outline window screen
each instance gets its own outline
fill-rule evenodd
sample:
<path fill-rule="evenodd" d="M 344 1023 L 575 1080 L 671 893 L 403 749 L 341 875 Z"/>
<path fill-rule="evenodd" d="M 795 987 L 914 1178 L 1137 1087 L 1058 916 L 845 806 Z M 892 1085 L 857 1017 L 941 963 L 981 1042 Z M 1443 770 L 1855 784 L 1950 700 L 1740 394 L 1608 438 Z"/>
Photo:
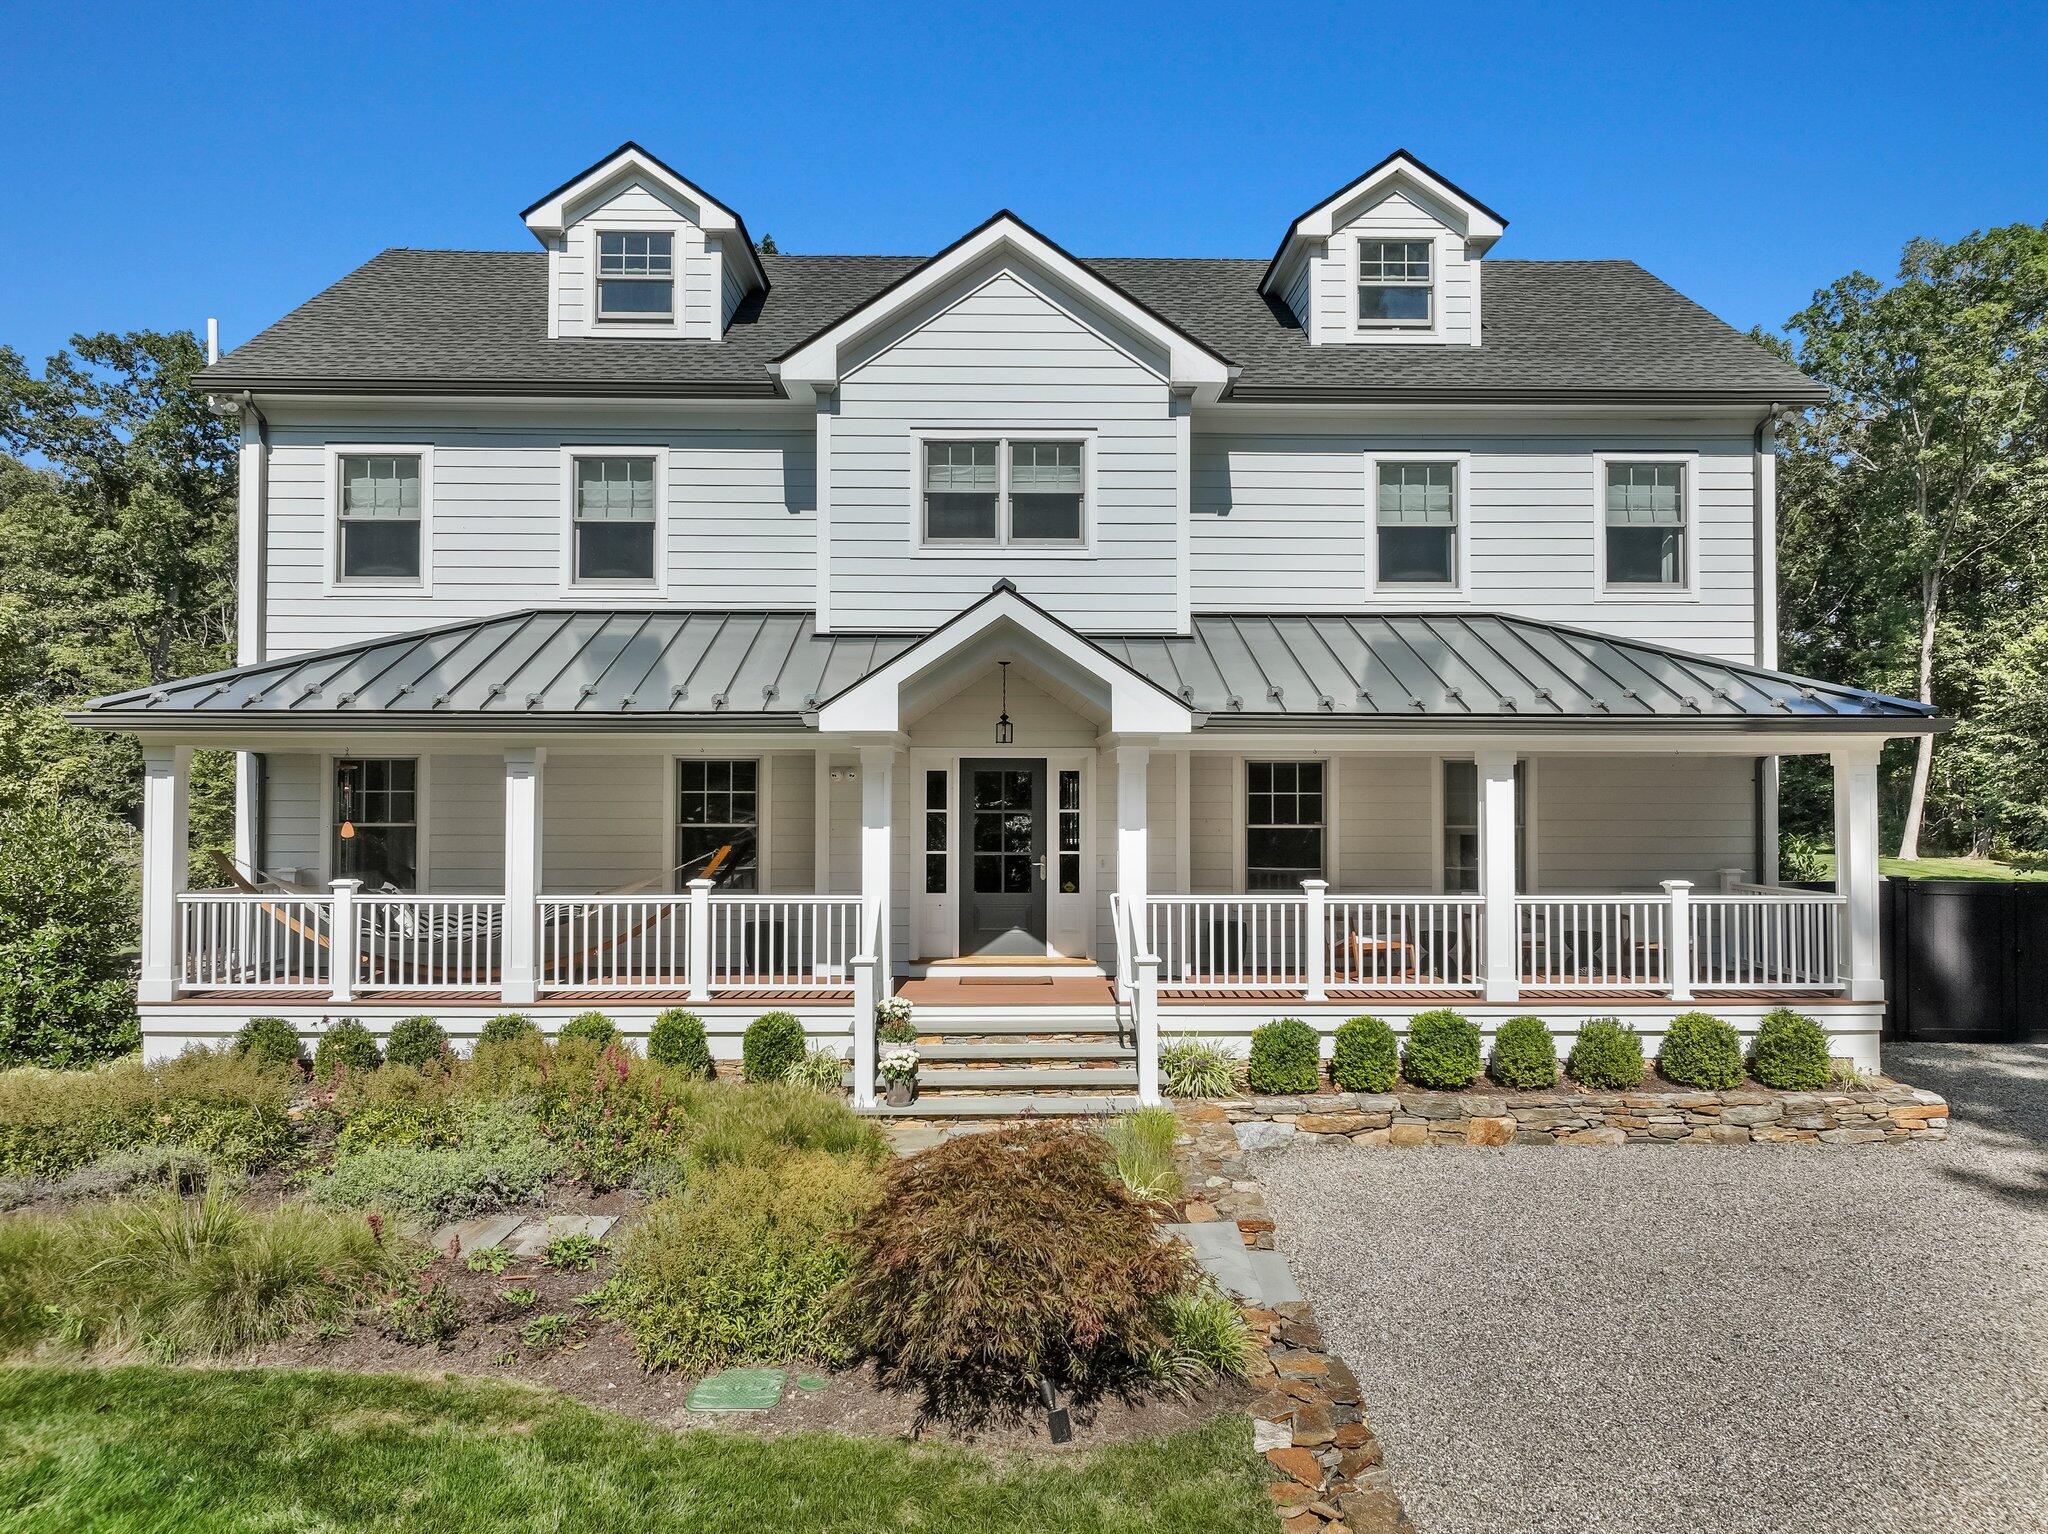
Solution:
<path fill-rule="evenodd" d="M 339 458 L 339 576 L 345 580 L 418 580 L 421 573 L 421 460 L 418 456 L 350 455 Z"/>
<path fill-rule="evenodd" d="M 1685 471 L 1683 463 L 1608 463 L 1605 500 L 1606 578 L 1609 584 L 1678 586 L 1684 583 L 1685 503 Z"/>
<path fill-rule="evenodd" d="M 654 458 L 646 457 L 598 457 L 575 459 L 574 578 L 579 581 L 618 581 L 651 583 L 655 577 L 657 510 Z"/>
<path fill-rule="evenodd" d="M 1450 463 L 1380 463 L 1378 470 L 1377 501 L 1378 579 L 1381 584 L 1451 584 L 1456 582 L 1456 466 Z"/>

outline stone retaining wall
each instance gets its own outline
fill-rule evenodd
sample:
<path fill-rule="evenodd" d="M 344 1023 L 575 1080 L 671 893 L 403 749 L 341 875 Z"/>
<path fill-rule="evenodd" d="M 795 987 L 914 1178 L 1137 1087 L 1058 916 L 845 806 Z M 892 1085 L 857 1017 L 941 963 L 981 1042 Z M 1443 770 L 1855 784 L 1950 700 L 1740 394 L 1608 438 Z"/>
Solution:
<path fill-rule="evenodd" d="M 1259 1392 L 1250 1405 L 1256 1444 L 1275 1474 L 1268 1488 L 1285 1534 L 1414 1534 L 1384 1465 L 1383 1451 L 1367 1418 L 1358 1382 L 1342 1358 L 1328 1350 L 1308 1303 L 1297 1301 L 1243 1309 L 1258 1350 L 1247 1377 Z M 1184 1132 L 1176 1152 L 1187 1196 L 1182 1218 L 1193 1222 L 1231 1221 L 1247 1248 L 1272 1250 L 1274 1233 L 1260 1182 L 1223 1113 L 1210 1103 L 1177 1104 Z"/>
<path fill-rule="evenodd" d="M 1355 1144 L 1406 1147 L 1440 1144 L 1495 1146 L 1511 1144 L 1734 1144 L 1804 1142 L 1851 1145 L 1937 1140 L 1947 1135 L 1949 1108 L 1940 1095 L 1882 1080 L 1871 1085 L 1817 1092 L 1784 1092 L 1755 1088 L 1721 1091 L 1645 1091 L 1602 1093 L 1573 1088 L 1542 1092 L 1393 1092 L 1215 1100 L 1246 1149 L 1276 1148 L 1296 1140 L 1346 1139 Z"/>

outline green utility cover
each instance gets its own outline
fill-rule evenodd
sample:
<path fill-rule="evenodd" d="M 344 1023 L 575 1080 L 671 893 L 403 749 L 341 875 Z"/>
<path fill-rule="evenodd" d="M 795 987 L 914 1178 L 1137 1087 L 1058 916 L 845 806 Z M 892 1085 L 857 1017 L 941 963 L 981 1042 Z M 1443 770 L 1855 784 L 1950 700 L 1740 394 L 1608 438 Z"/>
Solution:
<path fill-rule="evenodd" d="M 813 1393 L 824 1390 L 829 1383 L 826 1378 L 815 1374 L 805 1373 L 797 1377 L 795 1383 L 800 1390 Z"/>
<path fill-rule="evenodd" d="M 700 1379 L 685 1398 L 686 1410 L 708 1412 L 769 1410 L 779 1403 L 787 1371 L 771 1368 L 734 1368 Z"/>

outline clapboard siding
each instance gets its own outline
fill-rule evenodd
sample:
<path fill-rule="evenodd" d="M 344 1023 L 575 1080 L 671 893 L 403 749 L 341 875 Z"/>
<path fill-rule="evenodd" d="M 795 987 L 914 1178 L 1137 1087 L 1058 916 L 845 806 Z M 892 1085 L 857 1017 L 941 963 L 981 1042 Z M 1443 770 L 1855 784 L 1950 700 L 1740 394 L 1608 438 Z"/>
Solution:
<path fill-rule="evenodd" d="M 671 836 L 666 795 L 666 767 L 659 755 L 549 753 L 544 766 L 542 796 L 542 884 L 547 891 L 561 893 L 609 892 L 647 879 L 649 893 L 665 890 Z"/>
<path fill-rule="evenodd" d="M 1738 868 L 1753 878 L 1755 859 L 1755 760 L 1745 757 L 1695 756 L 1641 757 L 1572 757 L 1539 758 L 1535 799 L 1538 852 L 1537 883 L 1542 890 L 1651 889 L 1665 879 L 1687 879 L 1706 890 L 1717 887 L 1719 869 Z"/>
<path fill-rule="evenodd" d="M 1315 428 L 1305 419 L 1299 430 L 1203 431 L 1193 438 L 1191 506 L 1192 604 L 1195 610 L 1347 611 L 1421 601 L 1429 607 L 1503 611 L 1594 628 L 1735 660 L 1754 659 L 1754 473 L 1751 441 L 1743 433 L 1711 434 L 1680 422 L 1632 425 L 1594 435 L 1556 430 L 1513 435 L 1345 433 Z M 1697 452 L 1694 595 L 1634 602 L 1596 597 L 1593 551 L 1598 522 L 1595 455 L 1604 451 Z M 1373 526 L 1368 461 L 1372 452 L 1469 453 L 1461 535 L 1469 541 L 1467 587 L 1462 596 L 1407 599 L 1368 589 L 1368 541 Z"/>
<path fill-rule="evenodd" d="M 321 771 L 323 759 L 318 753 L 267 753 L 265 764 L 266 820 L 262 871 L 303 884 L 316 884 L 322 876 L 323 844 Z"/>
<path fill-rule="evenodd" d="M 768 830 L 768 876 L 771 892 L 812 893 L 815 858 L 814 825 L 814 757 L 810 752 L 774 754 L 767 759 L 767 779 L 769 787 Z"/>
<path fill-rule="evenodd" d="M 1433 775 L 1438 769 L 1436 759 L 1422 756 L 1341 755 L 1335 759 L 1337 775 L 1334 888 L 1341 891 L 1423 892 L 1435 888 L 1439 838 L 1436 833 Z"/>
<path fill-rule="evenodd" d="M 504 764 L 502 755 L 434 754 L 428 764 L 427 830 L 429 851 L 427 877 L 432 891 L 454 893 L 499 893 L 503 891 L 505 823 Z M 544 829 L 548 810 L 561 796 L 552 792 L 543 804 Z M 544 779 L 544 789 L 554 786 Z"/>
<path fill-rule="evenodd" d="M 1003 271 L 937 309 L 849 374 L 830 420 L 831 623 L 837 629 L 927 629 L 986 593 L 997 578 L 1010 577 L 1025 595 L 1084 628 L 1171 629 L 1177 612 L 1179 450 L 1171 402 L 1159 371 L 1099 334 L 1080 311 Z M 1069 429 L 1088 441 L 1093 460 L 1092 558 L 1019 550 L 918 555 L 920 480 L 915 434 L 921 429 Z"/>
<path fill-rule="evenodd" d="M 473 415 L 402 426 L 390 420 L 276 425 L 271 452 L 266 651 L 269 658 L 524 607 L 582 600 L 635 601 L 615 590 L 600 598 L 563 590 L 568 514 L 562 447 L 579 444 L 668 448 L 663 600 L 680 606 L 810 608 L 816 596 L 816 448 L 807 414 L 794 413 L 757 423 L 734 418 L 700 426 L 507 426 Z M 431 592 L 328 590 L 329 444 L 431 445 Z"/>

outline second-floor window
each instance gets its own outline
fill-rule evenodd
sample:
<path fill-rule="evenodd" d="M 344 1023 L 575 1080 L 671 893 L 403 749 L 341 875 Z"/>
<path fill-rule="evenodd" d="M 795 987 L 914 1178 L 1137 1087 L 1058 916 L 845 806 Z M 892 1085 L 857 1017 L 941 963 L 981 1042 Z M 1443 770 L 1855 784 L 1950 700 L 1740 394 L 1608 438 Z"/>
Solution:
<path fill-rule="evenodd" d="M 1086 516 L 1085 447 L 1079 440 L 934 440 L 923 443 L 922 536 L 926 544 L 1006 546 L 1080 546 L 1085 540 Z"/>
<path fill-rule="evenodd" d="M 673 235 L 663 232 L 599 232 L 598 241 L 597 315 L 600 320 L 662 321 L 674 314 Z"/>
<path fill-rule="evenodd" d="M 1685 557 L 1687 505 L 1685 464 L 1678 462 L 1607 462 L 1604 495 L 1605 580 L 1608 586 L 1682 588 L 1686 583 Z"/>
<path fill-rule="evenodd" d="M 422 548 L 421 458 L 401 455 L 343 455 L 338 461 L 339 489 L 338 572 L 341 580 L 417 582 L 421 578 Z"/>
<path fill-rule="evenodd" d="M 1456 463 L 1383 462 L 1378 465 L 1376 503 L 1377 581 L 1380 586 L 1416 585 L 1435 586 L 1456 584 L 1458 519 Z"/>
<path fill-rule="evenodd" d="M 1358 322 L 1363 328 L 1429 328 L 1433 322 L 1432 285 L 1432 244 L 1428 241 L 1360 241 L 1358 248 Z"/>
<path fill-rule="evenodd" d="M 656 461 L 652 456 L 579 456 L 574 460 L 573 561 L 572 579 L 578 583 L 653 584 L 656 577 L 658 513 Z"/>

